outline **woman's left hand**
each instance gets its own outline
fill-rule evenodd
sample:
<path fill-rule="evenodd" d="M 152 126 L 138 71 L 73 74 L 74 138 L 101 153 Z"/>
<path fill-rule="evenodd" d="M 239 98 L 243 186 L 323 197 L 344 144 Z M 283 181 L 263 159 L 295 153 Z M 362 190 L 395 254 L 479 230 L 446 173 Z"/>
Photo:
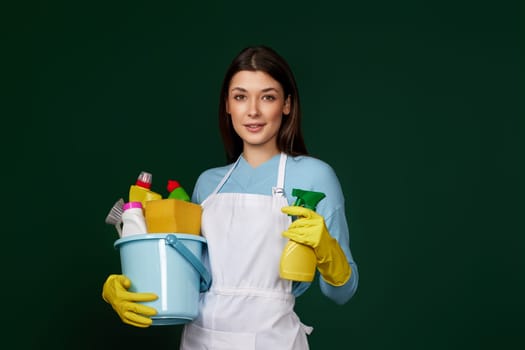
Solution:
<path fill-rule="evenodd" d="M 317 267 L 323 278 L 327 283 L 336 286 L 340 286 L 344 284 L 349 280 L 352 271 L 344 253 L 338 242 L 329 233 L 323 217 L 312 210 L 304 207 L 296 206 L 290 206 L 281 208 L 281 212 L 298 217 L 282 235 L 291 240 L 312 247 L 315 252 L 317 260 Z"/>
<path fill-rule="evenodd" d="M 288 206 L 281 209 L 282 212 L 286 214 L 298 217 L 283 234 L 286 237 L 296 242 L 307 245 L 315 249 L 320 245 L 325 235 L 329 235 L 323 217 L 315 212 L 307 208 L 299 206 Z"/>

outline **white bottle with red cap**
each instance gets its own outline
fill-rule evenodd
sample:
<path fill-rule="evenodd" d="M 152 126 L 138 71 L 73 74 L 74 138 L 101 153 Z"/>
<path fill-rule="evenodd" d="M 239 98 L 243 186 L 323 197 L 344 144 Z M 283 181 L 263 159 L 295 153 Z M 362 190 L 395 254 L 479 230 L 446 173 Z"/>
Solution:
<path fill-rule="evenodd" d="M 123 209 L 122 218 L 122 237 L 125 237 L 137 234 L 147 234 L 147 228 L 142 205 L 141 201 L 133 201 L 124 204 L 122 208 Z"/>

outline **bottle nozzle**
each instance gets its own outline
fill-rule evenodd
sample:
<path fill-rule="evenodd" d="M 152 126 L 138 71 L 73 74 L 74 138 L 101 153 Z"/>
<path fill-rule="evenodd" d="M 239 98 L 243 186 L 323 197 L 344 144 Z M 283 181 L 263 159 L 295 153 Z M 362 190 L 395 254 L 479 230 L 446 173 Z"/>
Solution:
<path fill-rule="evenodd" d="M 326 195 L 321 192 L 310 191 L 298 189 L 293 188 L 292 191 L 292 196 L 296 196 L 297 198 L 294 205 L 299 206 L 305 207 L 314 211 L 316 210 L 317 205 Z"/>

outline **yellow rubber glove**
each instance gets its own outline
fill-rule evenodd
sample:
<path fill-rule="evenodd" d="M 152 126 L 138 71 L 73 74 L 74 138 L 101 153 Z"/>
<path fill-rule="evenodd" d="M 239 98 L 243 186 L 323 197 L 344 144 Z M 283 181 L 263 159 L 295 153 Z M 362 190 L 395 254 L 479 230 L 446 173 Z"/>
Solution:
<path fill-rule="evenodd" d="M 103 286 L 102 296 L 105 301 L 110 304 L 117 313 L 123 322 L 130 325 L 143 328 L 149 327 L 152 323 L 152 319 L 150 317 L 156 314 L 157 312 L 154 308 L 137 303 L 138 302 L 153 301 L 159 297 L 153 293 L 134 293 L 127 290 L 131 286 L 131 282 L 126 276 L 113 274 L 108 277 Z"/>
<path fill-rule="evenodd" d="M 311 247 L 314 249 L 317 259 L 317 267 L 323 279 L 328 283 L 334 286 L 340 286 L 346 283 L 349 279 L 351 275 L 351 268 L 343 251 L 338 242 L 329 234 L 323 217 L 315 212 L 307 208 L 299 206 L 282 207 L 282 212 L 294 216 L 298 217 L 282 235 L 294 241 Z"/>

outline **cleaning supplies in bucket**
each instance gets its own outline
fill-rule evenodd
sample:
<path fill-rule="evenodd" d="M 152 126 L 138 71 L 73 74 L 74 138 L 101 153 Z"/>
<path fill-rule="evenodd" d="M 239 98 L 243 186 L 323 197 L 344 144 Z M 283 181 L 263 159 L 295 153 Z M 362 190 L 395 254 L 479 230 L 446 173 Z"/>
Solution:
<path fill-rule="evenodd" d="M 163 199 L 160 194 L 152 190 L 152 174 L 143 170 L 138 177 L 135 184 L 130 186 L 129 193 L 129 201 L 125 204 L 122 198 L 112 207 L 106 219 L 106 223 L 115 225 L 120 238 L 133 234 L 154 233 L 179 233 L 200 235 L 202 207 L 198 204 L 192 203 L 187 193 L 177 180 L 168 180 L 167 189 L 169 193 L 167 198 Z"/>
<path fill-rule="evenodd" d="M 151 292 L 158 295 L 158 300 L 143 303 L 157 309 L 157 315 L 152 317 L 153 325 L 174 325 L 187 323 L 193 320 L 198 314 L 199 293 L 208 290 L 211 283 L 211 277 L 201 258 L 206 241 L 203 237 L 190 234 L 142 234 L 122 238 L 116 241 L 114 245 L 120 253 L 122 273 L 132 281 L 130 292 Z"/>
<path fill-rule="evenodd" d="M 167 198 L 163 199 L 162 195 L 152 190 L 152 174 L 146 171 L 141 171 L 134 185 L 131 185 L 129 189 L 129 200 L 126 204 L 126 212 L 123 212 L 122 200 L 112 208 L 112 212 L 118 211 L 119 218 L 112 218 L 110 222 L 115 224 L 120 237 L 124 237 L 131 234 L 152 233 L 180 233 L 200 235 L 200 229 L 202 209 L 200 205 L 191 202 L 188 194 L 178 181 L 174 180 L 168 180 L 167 186 L 168 194 Z M 144 217 L 145 227 L 142 223 L 141 213 Z M 141 203 L 141 210 L 137 207 Z M 126 219 L 124 224 L 123 219 Z"/>
<path fill-rule="evenodd" d="M 114 243 L 114 247 L 119 250 L 122 274 L 131 280 L 130 292 L 156 293 L 158 300 L 143 303 L 157 310 L 157 314 L 152 317 L 153 325 L 172 325 L 188 323 L 198 315 L 199 294 L 209 289 L 212 277 L 202 262 L 206 240 L 200 234 L 201 215 L 202 209 L 200 205 L 190 202 L 190 198 L 177 181 L 172 180 L 168 182 L 169 197 L 164 200 L 160 194 L 151 190 L 152 174 L 142 171 L 135 185 L 130 186 L 129 201 L 125 204 L 121 198 L 112 209 L 110 217 L 106 222 L 116 225 L 120 238 Z"/>

